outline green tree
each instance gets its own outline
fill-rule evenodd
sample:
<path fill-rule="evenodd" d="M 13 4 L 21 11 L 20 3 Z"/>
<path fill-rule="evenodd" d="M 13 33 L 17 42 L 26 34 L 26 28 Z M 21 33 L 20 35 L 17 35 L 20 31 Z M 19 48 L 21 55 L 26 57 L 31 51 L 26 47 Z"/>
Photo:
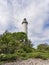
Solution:
<path fill-rule="evenodd" d="M 48 46 L 48 44 L 44 43 L 46 44 L 39 44 L 37 47 L 38 50 L 42 51 L 46 51 L 46 50 Z"/>
<path fill-rule="evenodd" d="M 31 43 L 29 39 L 29 43 L 28 43 L 27 39 L 28 41 L 27 35 L 26 34 L 22 32 L 19 32 L 15 33 L 17 32 L 11 33 L 7 31 L 5 32 L 1 35 L 0 36 L 0 53 L 6 53 L 4 54 L 12 53 L 16 52 L 18 49 L 23 48 L 24 48 L 24 47 L 29 49 L 29 47 L 30 49 L 32 45 L 30 43 Z M 25 39 L 25 43 L 24 41 Z M 27 41 L 27 45 L 26 43 Z"/>

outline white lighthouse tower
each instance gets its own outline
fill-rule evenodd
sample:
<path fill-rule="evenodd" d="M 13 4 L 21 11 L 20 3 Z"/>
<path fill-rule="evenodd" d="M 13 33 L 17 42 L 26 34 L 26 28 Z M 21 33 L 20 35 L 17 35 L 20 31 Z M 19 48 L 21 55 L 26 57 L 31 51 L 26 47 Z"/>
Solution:
<path fill-rule="evenodd" d="M 26 19 L 25 17 L 22 23 L 22 32 L 23 32 L 27 34 L 28 33 L 27 29 L 28 31 L 28 25 L 27 27 L 28 23 Z"/>

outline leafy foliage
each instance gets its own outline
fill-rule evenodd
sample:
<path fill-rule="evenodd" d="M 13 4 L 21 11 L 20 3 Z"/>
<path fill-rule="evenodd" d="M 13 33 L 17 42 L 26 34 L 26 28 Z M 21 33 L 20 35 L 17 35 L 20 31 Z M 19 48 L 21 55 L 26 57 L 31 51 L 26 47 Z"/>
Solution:
<path fill-rule="evenodd" d="M 49 51 L 49 45 L 45 43 L 46 44 L 39 44 L 37 47 L 37 48 L 39 51 L 43 51 L 44 52 Z"/>
<path fill-rule="evenodd" d="M 26 34 L 22 32 L 19 32 L 15 33 L 17 32 L 11 33 L 7 31 L 1 35 L 0 36 L 0 61 L 10 61 L 18 59 L 22 59 L 35 58 L 40 58 L 45 60 L 49 58 L 49 45 L 47 44 L 39 44 L 37 47 L 37 49 L 33 48 L 33 45 L 29 39 L 28 39 Z"/>
<path fill-rule="evenodd" d="M 13 57 L 12 53 L 13 54 L 17 55 L 17 57 L 21 56 L 24 57 L 26 53 L 30 52 L 31 50 L 32 52 L 31 48 L 32 50 L 31 45 L 32 44 L 28 43 L 28 39 L 26 34 L 22 32 L 17 32 L 19 33 L 13 32 L 15 33 L 11 33 L 7 31 L 1 35 L 0 36 L 0 60 L 2 57 L 2 60 L 5 60 L 6 56 L 9 60 L 10 57 L 12 58 Z M 10 53 L 12 55 L 10 56 L 9 55 Z M 3 55 L 2 56 L 2 54 L 3 54 Z M 8 58 L 7 56 L 8 55 Z"/>

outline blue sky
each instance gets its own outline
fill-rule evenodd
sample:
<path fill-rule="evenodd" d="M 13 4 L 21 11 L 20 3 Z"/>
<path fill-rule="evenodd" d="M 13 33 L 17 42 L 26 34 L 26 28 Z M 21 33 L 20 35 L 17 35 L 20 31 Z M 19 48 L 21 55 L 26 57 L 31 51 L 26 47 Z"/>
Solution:
<path fill-rule="evenodd" d="M 31 38 L 32 44 L 33 42 L 35 46 L 39 44 L 40 43 L 48 43 L 49 45 L 49 0 L 0 0 L 0 34 L 3 33 L 7 28 L 8 31 L 15 32 L 15 31 L 18 32 L 20 31 L 21 33 L 21 27 L 22 25 L 21 24 L 23 20 L 23 18 L 27 18 L 28 24 L 28 36 L 30 40 Z"/>

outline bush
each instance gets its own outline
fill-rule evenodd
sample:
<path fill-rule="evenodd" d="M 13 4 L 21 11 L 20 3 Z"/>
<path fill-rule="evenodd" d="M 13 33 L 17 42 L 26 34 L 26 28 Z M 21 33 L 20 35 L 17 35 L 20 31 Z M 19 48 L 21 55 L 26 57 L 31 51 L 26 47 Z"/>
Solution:
<path fill-rule="evenodd" d="M 47 56 L 43 54 L 40 53 L 36 55 L 35 54 L 35 58 L 39 58 L 45 60 L 47 59 Z"/>
<path fill-rule="evenodd" d="M 32 48 L 27 45 L 23 47 L 23 48 L 26 53 L 28 53 L 32 52 Z"/>
<path fill-rule="evenodd" d="M 15 60 L 17 59 L 17 55 L 15 54 L 1 54 L 0 57 L 0 61 L 4 61 Z"/>

